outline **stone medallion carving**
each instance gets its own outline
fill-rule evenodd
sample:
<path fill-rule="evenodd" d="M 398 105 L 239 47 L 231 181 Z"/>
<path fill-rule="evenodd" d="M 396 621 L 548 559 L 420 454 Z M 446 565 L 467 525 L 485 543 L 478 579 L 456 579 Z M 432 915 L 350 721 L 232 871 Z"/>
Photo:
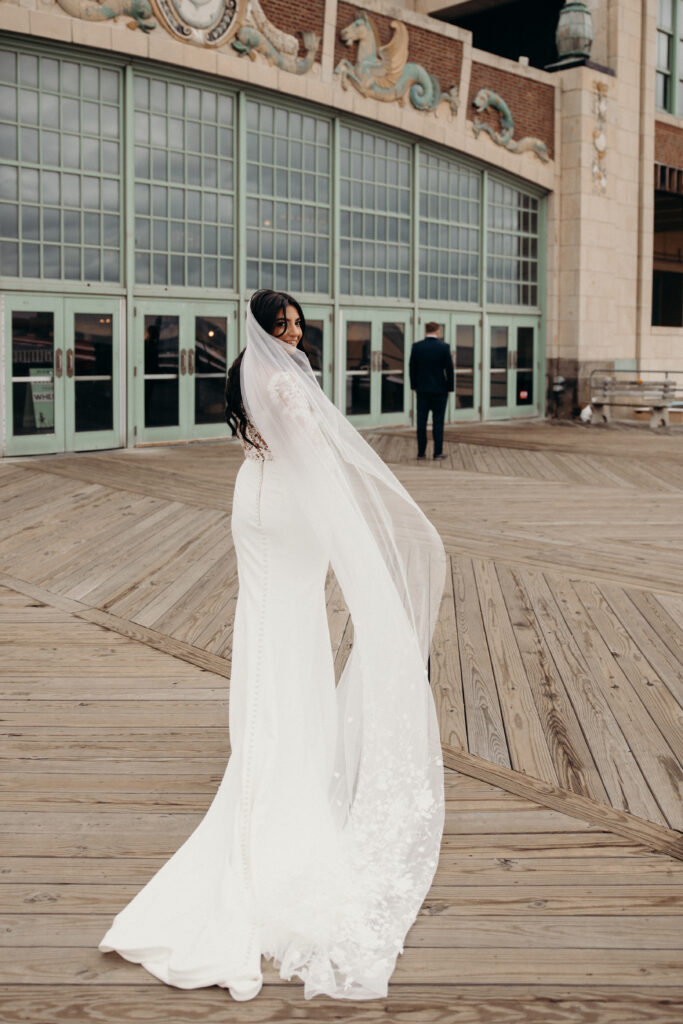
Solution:
<path fill-rule="evenodd" d="M 161 24 L 176 38 L 204 46 L 219 46 L 230 40 L 238 31 L 243 21 L 247 5 L 247 0 L 152 0 Z"/>

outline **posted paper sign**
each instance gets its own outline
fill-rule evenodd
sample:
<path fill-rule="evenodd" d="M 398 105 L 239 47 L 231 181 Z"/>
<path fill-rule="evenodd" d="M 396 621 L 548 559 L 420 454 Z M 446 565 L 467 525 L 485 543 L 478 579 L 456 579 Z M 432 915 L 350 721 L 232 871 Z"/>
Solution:
<path fill-rule="evenodd" d="M 54 428 L 54 381 L 42 381 L 31 384 L 31 392 L 35 425 L 38 430 L 50 430 Z M 30 367 L 29 376 L 45 376 L 45 369 Z"/>

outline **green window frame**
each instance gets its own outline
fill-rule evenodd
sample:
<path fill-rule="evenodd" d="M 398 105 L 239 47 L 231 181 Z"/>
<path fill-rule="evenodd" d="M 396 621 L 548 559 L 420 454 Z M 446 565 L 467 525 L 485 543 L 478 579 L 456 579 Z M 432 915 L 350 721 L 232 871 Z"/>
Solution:
<path fill-rule="evenodd" d="M 116 283 L 121 281 L 121 215 L 122 148 L 119 141 L 122 104 L 122 77 L 120 69 L 56 56 L 1 48 L 0 55 L 0 275 L 10 278 Z"/>
<path fill-rule="evenodd" d="M 476 303 L 479 299 L 479 266 L 481 202 L 481 173 L 458 161 L 421 150 L 419 160 L 419 299 Z"/>
<path fill-rule="evenodd" d="M 308 113 L 304 113 L 281 104 L 246 98 L 246 243 L 247 249 L 246 282 L 248 288 L 268 287 L 293 292 L 328 294 L 330 287 L 331 162 L 331 120 Z"/>
<path fill-rule="evenodd" d="M 365 131 L 342 122 L 339 126 L 339 184 L 340 206 L 339 229 L 339 278 L 341 295 L 411 299 L 412 145 L 373 132 Z"/>
<path fill-rule="evenodd" d="M 488 304 L 538 307 L 539 293 L 539 201 L 536 197 L 493 178 L 489 178 L 487 192 L 486 283 L 486 299 Z"/>
<path fill-rule="evenodd" d="M 234 136 L 235 104 L 233 96 L 211 88 L 169 80 L 163 76 L 135 72 L 134 80 L 135 246 L 135 283 L 146 284 L 233 289 L 235 280 L 234 237 Z"/>
<path fill-rule="evenodd" d="M 655 90 L 655 108 L 678 116 L 683 116 L 683 0 L 658 0 L 657 11 Z"/>

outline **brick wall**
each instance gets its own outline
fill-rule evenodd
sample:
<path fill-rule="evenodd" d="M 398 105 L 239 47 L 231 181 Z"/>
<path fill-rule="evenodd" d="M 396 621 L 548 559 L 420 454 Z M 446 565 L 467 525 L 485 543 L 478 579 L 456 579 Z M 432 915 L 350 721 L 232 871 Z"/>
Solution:
<path fill-rule="evenodd" d="M 655 161 L 673 167 L 683 169 L 683 129 L 657 121 L 655 121 Z"/>
<path fill-rule="evenodd" d="M 524 78 L 513 73 L 473 62 L 469 90 L 467 118 L 472 119 L 478 115 L 472 104 L 477 92 L 482 88 L 490 88 L 505 100 L 513 116 L 515 128 L 513 137 L 518 140 L 527 136 L 541 139 L 547 145 L 549 157 L 554 159 L 554 90 L 552 86 Z M 480 117 L 495 130 L 499 130 L 499 117 L 490 110 Z"/>
<path fill-rule="evenodd" d="M 322 41 L 324 22 L 325 0 L 261 0 L 261 6 L 266 16 L 273 24 L 277 28 L 299 39 L 299 56 L 305 55 L 301 33 L 308 30 L 315 31 L 320 38 L 320 44 L 316 57 L 316 62 L 320 61 L 322 49 Z"/>
<path fill-rule="evenodd" d="M 439 80 L 443 92 L 447 91 L 454 85 L 459 85 L 462 65 L 462 42 L 444 36 L 439 33 L 408 25 L 409 39 L 409 60 L 420 64 Z M 340 38 L 340 31 L 355 20 L 361 9 L 345 2 L 339 2 L 337 9 L 337 26 L 335 40 L 335 68 L 341 59 L 345 58 L 355 64 L 356 44 L 347 47 Z M 378 31 L 381 45 L 388 43 L 394 34 L 391 24 L 392 18 L 373 12 L 368 12 Z"/>

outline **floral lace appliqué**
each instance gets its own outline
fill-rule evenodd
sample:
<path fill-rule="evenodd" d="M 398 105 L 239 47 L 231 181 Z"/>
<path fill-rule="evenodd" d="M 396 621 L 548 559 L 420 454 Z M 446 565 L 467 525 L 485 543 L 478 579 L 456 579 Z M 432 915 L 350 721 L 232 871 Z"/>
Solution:
<path fill-rule="evenodd" d="M 253 461 L 273 461 L 273 455 L 262 436 L 252 424 L 248 424 L 247 432 L 250 439 L 256 443 L 259 447 L 249 444 L 242 436 L 238 434 L 239 440 L 246 458 Z"/>

